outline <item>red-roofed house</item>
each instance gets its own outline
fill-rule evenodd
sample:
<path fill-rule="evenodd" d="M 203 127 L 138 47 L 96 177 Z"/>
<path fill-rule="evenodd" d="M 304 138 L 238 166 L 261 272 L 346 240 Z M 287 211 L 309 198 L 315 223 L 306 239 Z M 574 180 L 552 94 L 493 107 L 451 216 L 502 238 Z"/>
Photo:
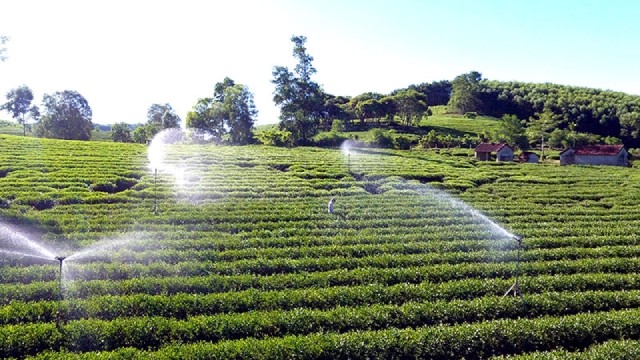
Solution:
<path fill-rule="evenodd" d="M 560 153 L 560 165 L 580 164 L 591 165 L 603 165 L 626 166 L 628 165 L 628 153 L 623 145 L 589 145 L 585 146 L 580 146 L 567 149 Z"/>
<path fill-rule="evenodd" d="M 514 153 L 514 149 L 505 143 L 500 143 L 496 144 L 492 143 L 480 143 L 475 149 L 475 158 L 482 161 L 489 161 L 493 159 L 493 153 L 495 153 L 495 161 L 513 161 Z"/>

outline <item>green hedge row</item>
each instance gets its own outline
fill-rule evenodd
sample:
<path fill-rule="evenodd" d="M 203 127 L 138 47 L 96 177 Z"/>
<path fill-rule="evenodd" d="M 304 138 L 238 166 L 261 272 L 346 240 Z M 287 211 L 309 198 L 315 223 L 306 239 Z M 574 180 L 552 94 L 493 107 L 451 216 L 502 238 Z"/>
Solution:
<path fill-rule="evenodd" d="M 218 342 L 201 342 L 169 345 L 153 352 L 140 352 L 129 348 L 108 352 L 81 354 L 77 355 L 67 352 L 43 354 L 39 359 L 85 359 L 122 358 L 124 353 L 133 358 L 145 355 L 155 359 L 274 359 L 278 358 L 303 359 L 442 359 L 472 359 L 537 351 L 547 351 L 562 347 L 568 350 L 579 350 L 604 341 L 624 338 L 635 339 L 640 338 L 640 309 L 627 310 L 544 318 L 511 320 L 499 320 L 468 324 L 431 326 L 412 329 L 392 329 L 340 333 L 319 333 L 307 335 L 276 337 L 261 339 L 251 338 Z M 90 349 L 101 343 L 106 344 L 112 339 L 87 336 L 94 327 L 77 327 L 81 334 L 67 331 L 68 339 L 78 336 L 76 346 L 68 350 Z M 149 333 L 143 321 L 135 328 L 143 343 L 153 346 L 159 343 L 154 333 Z M 119 342 L 125 343 L 131 339 L 121 336 Z M 179 330 L 166 328 L 164 335 Z M 55 349 L 59 342 L 51 345 Z"/>

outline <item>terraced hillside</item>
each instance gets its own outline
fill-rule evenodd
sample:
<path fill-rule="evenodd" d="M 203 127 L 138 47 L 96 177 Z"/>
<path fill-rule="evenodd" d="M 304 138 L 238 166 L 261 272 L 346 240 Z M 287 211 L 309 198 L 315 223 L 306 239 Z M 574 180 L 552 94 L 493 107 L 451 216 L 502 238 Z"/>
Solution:
<path fill-rule="evenodd" d="M 0 255 L 0 357 L 55 359 L 92 358 L 309 358 L 487 358 L 493 356 L 544 358 L 555 356 L 631 356 L 639 352 L 640 328 L 640 213 L 637 169 L 519 164 L 477 163 L 466 150 L 433 152 L 356 149 L 349 157 L 337 150 L 312 148 L 220 147 L 205 145 L 171 145 L 152 149 L 151 168 L 145 146 L 107 143 L 44 140 L 0 135 Z M 14 254 L 32 251 L 27 242 L 42 244 L 54 255 L 68 257 L 63 261 Z M 519 283 L 524 298 L 503 295 L 514 284 L 518 254 L 521 259 Z M 58 265 L 63 264 L 62 299 L 59 303 Z M 521 255 L 511 233 L 524 235 Z M 333 215 L 327 212 L 327 201 L 336 198 Z"/>

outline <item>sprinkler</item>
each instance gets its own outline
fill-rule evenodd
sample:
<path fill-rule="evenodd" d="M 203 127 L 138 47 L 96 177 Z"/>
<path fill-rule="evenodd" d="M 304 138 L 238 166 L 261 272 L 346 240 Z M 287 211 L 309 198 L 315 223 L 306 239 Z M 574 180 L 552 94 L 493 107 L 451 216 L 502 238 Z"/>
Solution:
<path fill-rule="evenodd" d="M 518 244 L 517 253 L 516 267 L 515 282 L 504 295 L 503 297 L 513 293 L 513 296 L 519 296 L 526 307 L 526 302 L 525 302 L 523 294 L 519 286 L 520 261 L 520 255 L 522 247 L 522 243 L 524 236 L 513 235 L 513 239 L 517 241 Z"/>
<path fill-rule="evenodd" d="M 154 172 L 154 203 L 153 210 L 154 214 L 157 214 L 158 212 L 158 205 L 157 198 L 158 200 L 157 193 L 157 173 L 158 175 L 157 167 Z"/>
<path fill-rule="evenodd" d="M 56 326 L 59 328 L 61 324 L 61 303 L 63 299 L 63 289 L 62 278 L 63 280 L 62 271 L 63 261 L 67 258 L 63 256 L 58 256 L 54 259 L 58 261 L 59 261 L 59 286 L 58 303 L 58 307 L 56 315 Z"/>
<path fill-rule="evenodd" d="M 350 158 L 350 152 L 347 153 L 348 161 L 348 172 L 351 173 Z"/>

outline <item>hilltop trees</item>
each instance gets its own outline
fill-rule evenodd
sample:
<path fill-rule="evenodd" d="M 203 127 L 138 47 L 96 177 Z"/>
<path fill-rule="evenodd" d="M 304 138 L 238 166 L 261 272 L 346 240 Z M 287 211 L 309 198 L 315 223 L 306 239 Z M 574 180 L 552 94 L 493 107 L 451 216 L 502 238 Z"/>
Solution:
<path fill-rule="evenodd" d="M 303 36 L 294 36 L 290 39 L 294 44 L 293 55 L 298 61 L 293 73 L 285 66 L 276 66 L 272 72 L 273 78 L 272 83 L 276 86 L 273 99 L 276 105 L 280 107 L 280 128 L 291 132 L 297 144 L 306 144 L 317 131 L 324 112 L 324 95 L 320 86 L 315 82 L 311 80 L 311 76 L 316 73 L 316 69 L 312 66 L 313 57 L 308 54 L 305 45 L 307 38 Z"/>
<path fill-rule="evenodd" d="M 66 90 L 61 92 L 56 92 L 53 94 L 45 94 L 43 98 L 43 116 L 37 124 L 35 130 L 36 136 L 70 140 L 90 140 L 93 127 L 91 120 L 92 116 L 92 111 L 87 101 L 82 95 L 75 91 Z"/>
<path fill-rule="evenodd" d="M 253 95 L 245 85 L 237 84 L 227 76 L 223 81 L 215 85 L 213 98 L 200 98 L 191 111 L 187 115 L 186 124 L 188 128 L 195 128 L 207 133 L 219 142 L 223 137 L 227 134 L 229 143 L 239 145 L 249 144 L 253 138 L 252 130 L 257 112 L 254 104 Z"/>
<path fill-rule="evenodd" d="M 0 108 L 9 112 L 16 121 L 23 126 L 23 135 L 26 136 L 28 114 L 31 119 L 37 120 L 40 114 L 37 106 L 31 104 L 33 99 L 33 94 L 30 88 L 25 85 L 19 87 L 11 90 L 6 94 L 7 102 L 3 104 Z"/>
<path fill-rule="evenodd" d="M 460 75 L 455 78 L 452 83 L 452 93 L 448 104 L 451 110 L 463 114 L 467 112 L 472 112 L 477 111 L 480 105 L 480 101 L 478 97 L 481 88 L 480 83 L 482 76 L 478 71 L 473 71 L 469 73 Z"/>
<path fill-rule="evenodd" d="M 447 105 L 451 97 L 452 87 L 452 83 L 446 79 L 441 81 L 435 81 L 431 83 L 423 83 L 416 85 L 411 85 L 406 89 L 411 90 L 415 90 L 425 95 L 427 99 L 427 106 Z"/>
<path fill-rule="evenodd" d="M 428 114 L 427 98 L 424 94 L 412 89 L 407 90 L 403 90 L 392 97 L 396 109 L 399 116 L 403 118 L 405 126 L 409 126 L 413 124 L 419 125 L 420 120 L 424 114 Z"/>

